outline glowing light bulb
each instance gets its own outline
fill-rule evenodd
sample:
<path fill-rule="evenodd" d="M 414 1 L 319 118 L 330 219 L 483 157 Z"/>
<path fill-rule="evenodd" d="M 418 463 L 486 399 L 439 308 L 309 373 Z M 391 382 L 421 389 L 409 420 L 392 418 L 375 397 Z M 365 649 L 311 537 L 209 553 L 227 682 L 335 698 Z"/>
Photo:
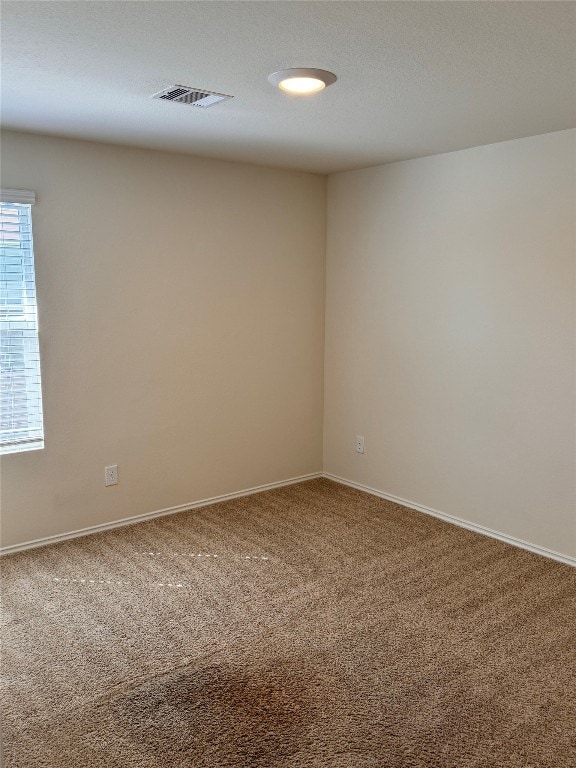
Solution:
<path fill-rule="evenodd" d="M 307 94 L 319 92 L 325 88 L 326 84 L 322 81 L 316 78 L 306 77 L 293 77 L 282 80 L 279 84 L 279 88 L 287 92 L 299 94 Z"/>

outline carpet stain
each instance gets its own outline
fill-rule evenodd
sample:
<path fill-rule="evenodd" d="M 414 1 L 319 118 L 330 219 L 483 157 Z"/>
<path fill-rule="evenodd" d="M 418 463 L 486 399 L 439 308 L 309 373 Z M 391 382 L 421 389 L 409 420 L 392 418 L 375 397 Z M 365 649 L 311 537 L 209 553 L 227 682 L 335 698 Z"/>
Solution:
<path fill-rule="evenodd" d="M 209 762 L 211 756 L 219 765 L 243 767 L 281 765 L 300 747 L 304 732 L 313 725 L 314 715 L 312 699 L 313 681 L 303 675 L 301 665 L 276 659 L 274 663 L 237 666 L 228 663 L 214 664 L 198 669 L 182 669 L 153 678 L 112 700 L 110 704 L 117 728 L 122 730 L 124 737 L 135 741 L 160 756 L 165 763 L 200 753 L 204 762 Z"/>

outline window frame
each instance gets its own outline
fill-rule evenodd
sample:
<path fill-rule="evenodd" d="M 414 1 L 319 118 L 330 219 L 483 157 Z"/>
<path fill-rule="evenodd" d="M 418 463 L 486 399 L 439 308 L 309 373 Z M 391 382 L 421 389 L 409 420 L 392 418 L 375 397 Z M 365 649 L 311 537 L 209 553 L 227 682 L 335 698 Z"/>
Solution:
<path fill-rule="evenodd" d="M 3 251 L 0 255 L 0 351 L 3 355 L 0 388 L 0 456 L 43 449 L 45 445 L 43 402 L 34 246 L 32 206 L 35 202 L 35 192 L 2 188 L 0 192 L 0 204 L 4 208 L 1 221 L 0 247 Z M 8 206 L 19 216 L 15 222 L 4 221 L 4 216 L 9 217 Z M 10 243 L 10 233 L 15 232 L 14 242 Z M 21 232 L 25 232 L 26 240 L 20 240 Z M 14 254 L 6 253 L 14 247 Z M 16 387 L 12 382 L 12 377 L 16 378 Z"/>

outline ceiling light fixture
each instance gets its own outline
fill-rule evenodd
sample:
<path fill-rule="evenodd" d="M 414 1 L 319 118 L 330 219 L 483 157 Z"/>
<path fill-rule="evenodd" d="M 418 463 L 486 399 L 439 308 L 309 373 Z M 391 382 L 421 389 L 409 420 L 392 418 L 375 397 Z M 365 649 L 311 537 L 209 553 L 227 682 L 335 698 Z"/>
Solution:
<path fill-rule="evenodd" d="M 293 68 L 282 70 L 272 73 L 268 78 L 269 82 L 286 92 L 299 95 L 304 95 L 316 93 L 335 82 L 338 78 L 332 73 L 324 70 L 312 68 Z"/>

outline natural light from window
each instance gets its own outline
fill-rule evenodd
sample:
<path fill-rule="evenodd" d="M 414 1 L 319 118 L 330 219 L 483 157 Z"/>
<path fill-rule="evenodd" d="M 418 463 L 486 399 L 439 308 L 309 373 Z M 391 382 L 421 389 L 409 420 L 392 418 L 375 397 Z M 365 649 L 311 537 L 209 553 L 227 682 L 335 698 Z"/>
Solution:
<path fill-rule="evenodd" d="M 31 213 L 32 204 L 9 201 L 10 196 L 3 189 L 0 206 L 0 449 L 1 454 L 44 448 L 44 443 L 39 347 Z M 34 200 L 34 194 L 16 190 L 13 198 Z"/>

